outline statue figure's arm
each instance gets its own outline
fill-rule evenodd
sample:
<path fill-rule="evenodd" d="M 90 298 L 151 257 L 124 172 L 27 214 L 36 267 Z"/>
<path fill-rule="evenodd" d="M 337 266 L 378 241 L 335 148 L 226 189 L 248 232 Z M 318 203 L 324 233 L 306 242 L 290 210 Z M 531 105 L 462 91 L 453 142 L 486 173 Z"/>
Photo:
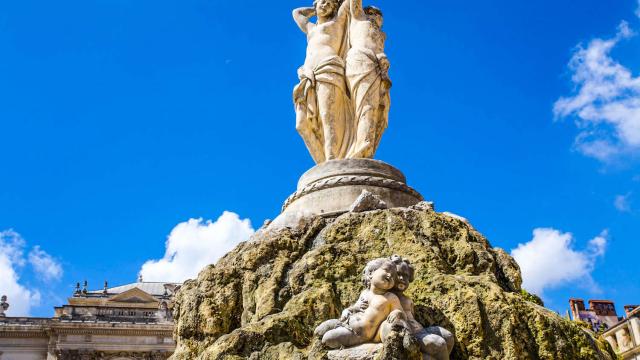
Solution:
<path fill-rule="evenodd" d="M 351 15 L 354 19 L 361 20 L 365 20 L 366 17 L 363 9 L 362 0 L 345 0 L 345 2 L 350 2 L 350 5 Z"/>
<path fill-rule="evenodd" d="M 316 15 L 316 11 L 314 7 L 304 7 L 302 8 L 298 8 L 293 11 L 293 17 L 296 23 L 299 27 L 305 34 L 309 32 L 314 24 L 309 20 Z"/>
<path fill-rule="evenodd" d="M 351 8 L 350 4 L 350 0 L 344 0 L 341 5 L 339 9 L 336 17 L 337 21 L 346 23 L 347 18 L 350 13 L 350 8 Z"/>

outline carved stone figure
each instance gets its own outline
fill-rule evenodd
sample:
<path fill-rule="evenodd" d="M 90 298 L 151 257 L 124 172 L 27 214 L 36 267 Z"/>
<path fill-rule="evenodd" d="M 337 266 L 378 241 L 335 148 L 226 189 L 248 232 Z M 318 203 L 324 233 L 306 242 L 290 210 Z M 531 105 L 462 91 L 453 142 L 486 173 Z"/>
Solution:
<path fill-rule="evenodd" d="M 391 82 L 388 76 L 389 62 L 384 52 L 386 34 L 382 31 L 383 19 L 382 12 L 377 8 L 370 6 L 363 9 L 362 0 L 349 0 L 351 13 L 349 36 L 351 46 L 346 57 L 346 75 L 355 113 L 355 122 L 357 126 L 356 142 L 348 156 L 352 158 L 373 158 L 382 135 L 387 126 L 390 103 L 389 91 L 391 87 Z"/>
<path fill-rule="evenodd" d="M 6 316 L 6 312 L 9 308 L 10 306 L 8 302 L 7 301 L 7 297 L 8 296 L 4 295 L 0 298 L 0 317 L 4 317 Z"/>
<path fill-rule="evenodd" d="M 425 360 L 448 360 L 454 346 L 454 338 L 452 333 L 441 327 L 436 326 L 425 328 L 414 318 L 414 302 L 403 294 L 414 279 L 414 269 L 410 262 L 395 254 L 391 259 L 396 266 L 397 274 L 397 281 L 393 290 L 398 297 L 408 320 L 409 328 L 414 336 L 418 341 Z"/>
<path fill-rule="evenodd" d="M 344 311 L 340 319 L 328 320 L 316 328 L 315 335 L 322 337 L 323 345 L 335 349 L 360 345 L 366 343 L 379 343 L 384 341 L 394 325 L 401 324 L 406 327 L 406 317 L 398 297 L 390 291 L 394 287 L 397 276 L 395 264 L 388 259 L 381 258 L 371 261 L 366 265 L 363 276 L 365 288 L 356 304 Z"/>
<path fill-rule="evenodd" d="M 307 36 L 308 45 L 305 63 L 298 71 L 300 83 L 296 86 L 293 93 L 296 110 L 296 127 L 316 163 L 320 163 L 329 160 L 346 158 L 354 141 L 355 133 L 352 110 L 345 77 L 345 64 L 344 57 L 347 49 L 348 39 L 347 25 L 349 13 L 349 2 L 337 0 L 314 0 L 314 7 L 300 8 L 293 11 L 293 17 L 300 28 Z M 314 16 L 318 17 L 315 24 L 309 20 Z"/>

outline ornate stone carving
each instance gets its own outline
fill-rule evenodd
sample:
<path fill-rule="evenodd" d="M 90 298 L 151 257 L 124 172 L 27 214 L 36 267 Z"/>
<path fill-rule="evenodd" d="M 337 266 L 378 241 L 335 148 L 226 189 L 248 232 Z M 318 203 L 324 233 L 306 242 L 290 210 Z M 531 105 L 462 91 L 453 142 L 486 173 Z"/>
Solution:
<path fill-rule="evenodd" d="M 385 340 L 394 324 L 404 323 L 407 318 L 399 298 L 392 291 L 397 277 L 395 264 L 388 259 L 381 258 L 369 262 L 364 269 L 363 280 L 365 288 L 356 304 L 344 310 L 340 318 L 326 321 L 315 329 L 315 334 L 321 337 L 323 345 L 333 349 L 338 349 L 344 347 L 351 347 L 368 343 L 379 343 Z"/>
<path fill-rule="evenodd" d="M 90 350 L 59 350 L 55 353 L 57 360 L 119 360 L 123 359 L 132 360 L 165 360 L 169 358 L 171 354 L 166 352 L 155 351 L 147 352 L 133 352 L 129 351 L 119 352 L 109 352 Z"/>
<path fill-rule="evenodd" d="M 386 188 L 407 193 L 421 200 L 424 199 L 417 191 L 402 182 L 390 179 L 370 176 L 341 176 L 321 180 L 307 186 L 291 195 L 285 202 L 283 206 L 283 211 L 293 202 L 302 197 L 310 193 L 321 190 L 343 186 L 366 185 Z"/>
<path fill-rule="evenodd" d="M 7 310 L 8 310 L 10 306 L 8 302 L 7 301 L 7 297 L 8 296 L 4 295 L 0 298 L 0 317 L 4 317 L 6 316 L 5 314 Z"/>
<path fill-rule="evenodd" d="M 375 259 L 365 266 L 363 277 L 365 289 L 356 303 L 342 312 L 341 318 L 325 321 L 315 329 L 316 336 L 321 337 L 322 344 L 331 349 L 342 349 L 328 353 L 330 359 L 371 359 L 380 351 L 380 347 L 369 345 L 383 343 L 398 328 L 404 329 L 415 338 L 425 359 L 448 360 L 454 345 L 454 338 L 451 332 L 443 328 L 435 326 L 426 328 L 415 319 L 413 301 L 403 294 L 414 279 L 414 269 L 410 262 L 395 254 L 390 258 Z"/>
<path fill-rule="evenodd" d="M 294 10 L 293 17 L 300 28 L 307 36 L 308 43 L 305 63 L 298 71 L 299 83 L 295 88 L 293 94 L 296 113 L 296 129 L 302 137 L 313 159 L 318 163 L 330 160 L 352 158 L 373 158 L 383 132 L 387 126 L 390 103 L 389 90 L 392 84 L 388 76 L 389 62 L 384 52 L 386 36 L 382 30 L 382 12 L 374 7 L 363 8 L 361 0 L 315 0 L 313 6 Z M 314 16 L 318 17 L 316 24 L 309 21 Z"/>

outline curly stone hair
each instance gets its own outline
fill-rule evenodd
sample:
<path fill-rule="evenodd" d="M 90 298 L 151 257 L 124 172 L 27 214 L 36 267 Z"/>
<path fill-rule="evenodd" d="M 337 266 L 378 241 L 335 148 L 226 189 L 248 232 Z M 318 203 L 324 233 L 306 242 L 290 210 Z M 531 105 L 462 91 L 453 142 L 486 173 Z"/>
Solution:
<path fill-rule="evenodd" d="M 386 263 L 391 261 L 387 258 L 378 258 L 367 263 L 364 269 L 362 279 L 365 288 L 369 288 L 371 284 L 371 281 L 373 273 L 380 268 Z"/>
<path fill-rule="evenodd" d="M 409 271 L 409 282 L 413 282 L 415 278 L 415 269 L 408 259 L 404 259 L 400 256 L 398 255 L 394 255 L 389 258 L 390 261 L 394 263 L 397 267 L 404 264 L 408 267 Z"/>
<path fill-rule="evenodd" d="M 382 11 L 378 7 L 372 6 L 368 6 L 363 9 L 366 15 L 378 15 L 382 17 L 384 17 Z"/>

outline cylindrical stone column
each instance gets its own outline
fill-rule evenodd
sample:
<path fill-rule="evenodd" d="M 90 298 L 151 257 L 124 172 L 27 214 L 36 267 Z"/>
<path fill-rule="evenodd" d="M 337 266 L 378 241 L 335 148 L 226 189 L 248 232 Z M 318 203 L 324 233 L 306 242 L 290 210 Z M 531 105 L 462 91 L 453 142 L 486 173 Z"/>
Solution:
<path fill-rule="evenodd" d="M 635 341 L 635 345 L 640 347 L 640 319 L 638 318 L 631 318 L 630 321 L 633 334 L 633 337 Z"/>

